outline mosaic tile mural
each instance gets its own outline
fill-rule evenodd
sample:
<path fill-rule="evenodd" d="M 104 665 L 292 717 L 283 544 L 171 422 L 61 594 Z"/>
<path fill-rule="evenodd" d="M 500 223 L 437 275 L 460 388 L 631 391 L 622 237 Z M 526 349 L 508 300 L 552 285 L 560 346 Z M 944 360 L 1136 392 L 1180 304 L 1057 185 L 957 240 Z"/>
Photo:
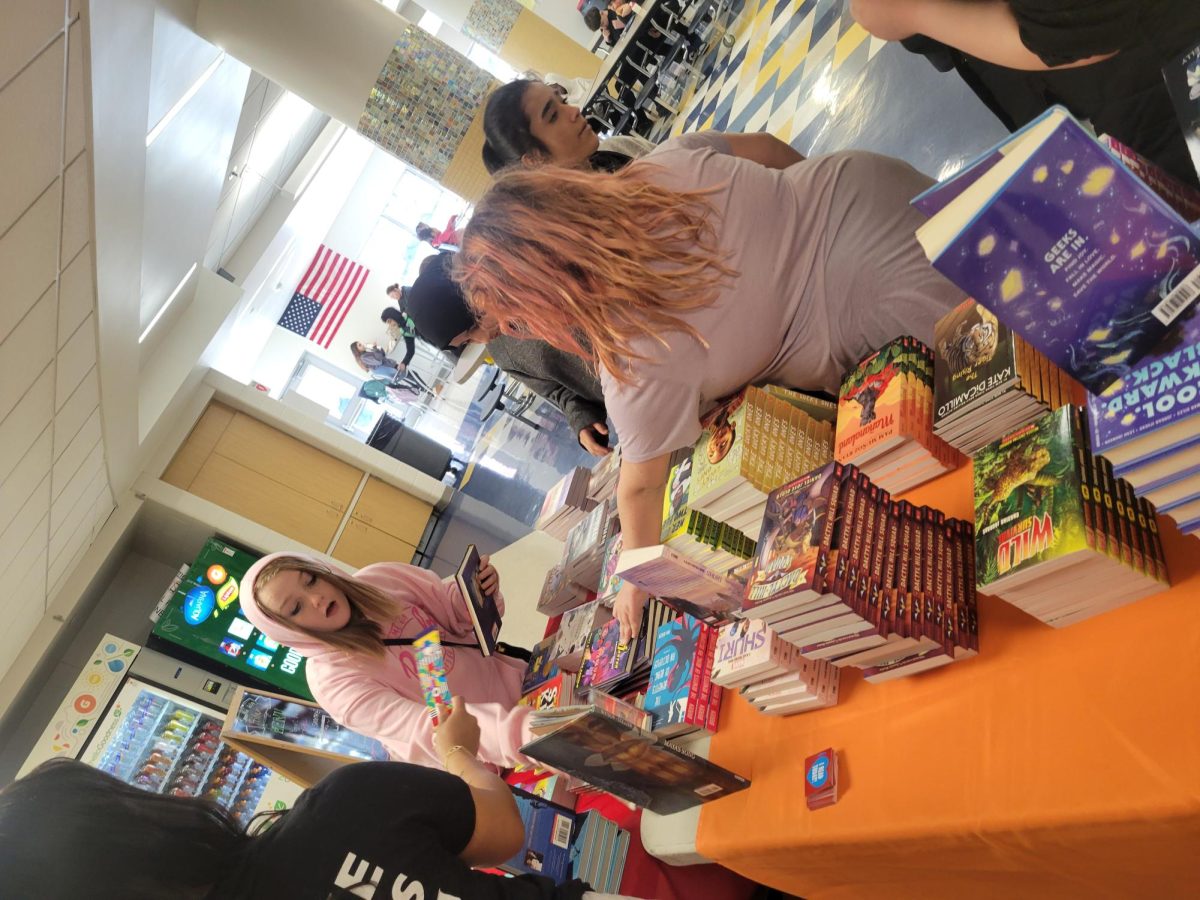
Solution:
<path fill-rule="evenodd" d="M 471 63 L 468 59 L 415 26 L 409 26 L 396 43 L 372 89 L 357 127 L 358 132 L 389 152 L 440 182 L 488 92 L 499 84 L 490 74 Z"/>
<path fill-rule="evenodd" d="M 493 52 L 498 53 L 514 26 L 523 6 L 518 0 L 475 0 L 468 13 L 461 32 L 481 44 Z"/>

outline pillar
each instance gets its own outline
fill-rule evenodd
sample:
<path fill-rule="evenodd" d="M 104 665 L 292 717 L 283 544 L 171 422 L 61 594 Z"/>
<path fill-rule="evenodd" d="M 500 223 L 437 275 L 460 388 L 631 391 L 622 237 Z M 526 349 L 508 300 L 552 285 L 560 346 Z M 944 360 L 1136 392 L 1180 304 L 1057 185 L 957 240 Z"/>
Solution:
<path fill-rule="evenodd" d="M 199 0 L 196 19 L 198 33 L 283 87 L 375 142 L 378 146 L 467 199 L 477 199 L 487 184 L 480 157 L 482 145 L 481 106 L 496 80 L 465 57 L 375 1 L 366 0 Z"/>

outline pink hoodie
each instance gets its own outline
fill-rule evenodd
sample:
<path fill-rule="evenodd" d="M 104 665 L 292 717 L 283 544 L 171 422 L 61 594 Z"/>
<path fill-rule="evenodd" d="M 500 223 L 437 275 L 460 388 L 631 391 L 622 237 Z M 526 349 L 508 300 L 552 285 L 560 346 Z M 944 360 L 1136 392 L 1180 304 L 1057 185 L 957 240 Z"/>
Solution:
<path fill-rule="evenodd" d="M 319 641 L 267 617 L 259 607 L 253 586 L 264 565 L 279 556 L 296 554 L 273 553 L 251 567 L 243 581 L 241 601 L 244 614 L 261 632 L 307 657 L 307 681 L 316 701 L 340 724 L 382 741 L 394 759 L 441 768 L 441 762 L 432 745 L 433 727 L 426 710 L 411 647 L 387 646 L 383 657 L 373 658 L 333 649 Z M 444 652 L 449 686 L 453 695 L 463 697 L 481 729 L 479 758 L 504 767 L 531 762 L 518 749 L 532 738 L 527 726 L 530 709 L 517 706 L 525 664 L 500 654 L 486 657 L 471 649 L 447 647 Z M 441 581 L 432 571 L 401 563 L 377 563 L 357 571 L 353 577 L 375 586 L 396 600 L 398 613 L 385 628 L 384 637 L 414 637 L 430 627 L 438 626 L 444 641 L 475 644 L 476 638 L 458 586 Z"/>

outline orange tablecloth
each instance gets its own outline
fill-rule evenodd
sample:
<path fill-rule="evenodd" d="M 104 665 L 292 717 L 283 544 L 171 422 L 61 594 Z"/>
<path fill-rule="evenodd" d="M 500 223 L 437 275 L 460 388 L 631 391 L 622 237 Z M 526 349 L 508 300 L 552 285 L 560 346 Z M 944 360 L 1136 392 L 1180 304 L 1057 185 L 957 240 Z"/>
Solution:
<path fill-rule="evenodd" d="M 1200 896 L 1200 539 L 1183 537 L 1164 521 L 1164 539 L 1173 589 L 1065 629 L 1053 630 L 996 598 L 980 597 L 980 657 L 932 672 L 878 685 L 866 684 L 856 669 L 843 674 L 841 701 L 836 708 L 780 719 L 760 715 L 739 698 L 729 698 L 710 758 L 753 779 L 751 789 L 703 807 L 697 838 L 700 853 L 756 881 L 814 900 L 829 898 L 1019 898 L 1163 898 Z M 803 759 L 830 745 L 840 753 L 841 800 L 834 806 L 809 813 L 803 801 Z M 971 516 L 969 466 L 909 494 L 954 516 Z"/>

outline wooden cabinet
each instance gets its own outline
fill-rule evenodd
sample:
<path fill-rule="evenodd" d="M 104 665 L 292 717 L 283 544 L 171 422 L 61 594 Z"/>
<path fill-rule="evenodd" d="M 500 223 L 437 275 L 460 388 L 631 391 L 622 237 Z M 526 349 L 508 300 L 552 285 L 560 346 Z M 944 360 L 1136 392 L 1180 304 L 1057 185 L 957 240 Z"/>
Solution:
<path fill-rule="evenodd" d="M 348 522 L 331 554 L 334 558 L 351 566 L 358 568 L 378 562 L 411 562 L 415 551 L 415 545 L 401 540 L 379 529 L 370 526 L 353 516 Z"/>
<path fill-rule="evenodd" d="M 362 470 L 235 409 L 215 402 L 210 403 L 164 472 L 162 480 L 356 567 L 380 561 L 410 561 L 423 535 L 432 510 L 431 505 L 375 477 L 368 478 L 353 509 L 354 496 L 363 480 Z M 344 521 L 345 525 L 333 551 L 329 549 Z"/>

